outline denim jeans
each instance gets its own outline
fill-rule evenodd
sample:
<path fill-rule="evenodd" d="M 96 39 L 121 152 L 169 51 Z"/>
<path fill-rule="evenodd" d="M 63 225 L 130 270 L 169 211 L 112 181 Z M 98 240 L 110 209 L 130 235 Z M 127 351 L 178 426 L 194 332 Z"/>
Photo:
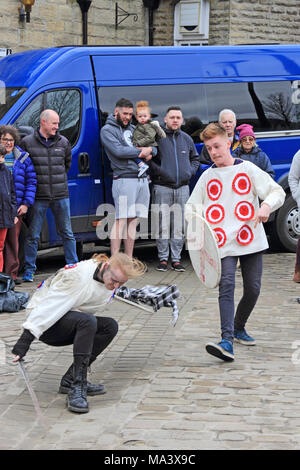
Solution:
<path fill-rule="evenodd" d="M 48 208 L 50 208 L 54 216 L 55 220 L 57 233 L 62 237 L 66 264 L 72 264 L 78 262 L 78 259 L 76 251 L 76 241 L 72 231 L 70 216 L 70 205 L 69 198 L 65 198 L 58 200 L 51 201 L 45 200 L 36 200 L 31 208 L 30 223 L 24 246 L 25 263 L 24 264 L 24 272 L 29 273 L 34 273 L 36 269 L 36 260 L 38 247 L 38 243 L 44 219 Z"/>
<path fill-rule="evenodd" d="M 168 260 L 169 256 L 169 252 L 171 252 L 171 258 L 172 262 L 180 262 L 182 249 L 184 244 L 184 211 L 185 205 L 189 197 L 189 186 L 185 185 L 177 189 L 174 189 L 159 185 L 154 185 L 153 190 L 152 209 L 154 218 L 155 230 L 155 235 L 159 261 Z"/>
<path fill-rule="evenodd" d="M 254 254 L 244 255 L 239 257 L 242 277 L 243 281 L 243 295 L 237 307 L 235 316 L 234 297 L 236 266 L 238 257 L 232 256 L 225 257 L 221 261 L 222 268 L 221 271 L 221 278 L 219 286 L 219 305 L 221 321 L 221 326 L 222 338 L 232 341 L 233 337 L 234 329 L 243 330 L 250 315 L 256 303 L 260 293 L 263 262 L 263 252 L 253 253 Z"/>

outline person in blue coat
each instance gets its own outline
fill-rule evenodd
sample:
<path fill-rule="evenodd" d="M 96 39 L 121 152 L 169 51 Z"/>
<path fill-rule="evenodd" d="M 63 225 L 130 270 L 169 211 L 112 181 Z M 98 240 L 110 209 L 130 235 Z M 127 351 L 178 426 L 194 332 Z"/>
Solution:
<path fill-rule="evenodd" d="M 233 157 L 252 162 L 254 164 L 260 168 L 265 171 L 274 179 L 275 173 L 270 160 L 266 153 L 261 150 L 256 143 L 256 139 L 253 130 L 253 126 L 247 124 L 243 124 L 236 128 L 239 133 L 240 146 L 233 152 Z"/>
<path fill-rule="evenodd" d="M 18 222 L 12 227 L 8 229 L 5 242 L 4 253 L 4 272 L 12 277 L 17 284 L 21 282 L 17 277 L 19 268 L 19 237 L 22 225 L 23 216 L 27 213 L 29 207 L 34 203 L 37 183 L 36 173 L 32 162 L 28 154 L 15 144 L 19 141 L 19 135 L 17 129 L 9 125 L 2 125 L 0 128 L 0 143 L 4 145 L 6 149 L 5 162 L 12 174 L 16 193 L 17 209 Z"/>

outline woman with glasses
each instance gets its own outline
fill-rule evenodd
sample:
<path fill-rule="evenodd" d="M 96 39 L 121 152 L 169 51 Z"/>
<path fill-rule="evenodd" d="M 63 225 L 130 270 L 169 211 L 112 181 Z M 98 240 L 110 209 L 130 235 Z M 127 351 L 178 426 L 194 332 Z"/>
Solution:
<path fill-rule="evenodd" d="M 236 128 L 239 133 L 240 146 L 234 151 L 233 156 L 237 158 L 251 162 L 260 168 L 265 171 L 274 179 L 275 175 L 271 162 L 269 158 L 266 153 L 261 150 L 256 143 L 255 135 L 253 131 L 253 127 L 248 124 L 243 124 Z"/>
<path fill-rule="evenodd" d="M 29 208 L 34 203 L 37 182 L 35 170 L 29 154 L 16 145 L 19 140 L 19 134 L 16 128 L 10 125 L 2 125 L 0 128 L 0 143 L 5 146 L 6 151 L 5 160 L 5 164 L 12 173 L 16 194 L 17 204 L 17 211 L 18 221 L 14 226 L 8 229 L 5 242 L 4 253 L 4 272 L 12 277 L 17 284 L 22 282 L 17 278 L 19 267 L 19 237 L 22 225 L 22 221 Z"/>

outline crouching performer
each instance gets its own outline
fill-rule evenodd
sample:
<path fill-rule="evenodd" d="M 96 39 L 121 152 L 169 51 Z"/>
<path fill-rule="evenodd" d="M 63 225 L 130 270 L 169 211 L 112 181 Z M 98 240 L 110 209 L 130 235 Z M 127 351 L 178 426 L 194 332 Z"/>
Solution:
<path fill-rule="evenodd" d="M 64 267 L 46 281 L 42 283 L 33 296 L 28 306 L 30 313 L 23 325 L 24 331 L 12 350 L 14 363 L 20 360 L 26 355 L 32 341 L 36 338 L 50 346 L 64 346 L 73 344 L 73 362 L 61 380 L 59 392 L 68 394 L 67 399 L 68 410 L 78 413 L 85 413 L 89 411 L 87 395 L 97 395 L 106 393 L 102 384 L 93 385 L 87 381 L 87 369 L 96 359 L 101 352 L 106 349 L 117 333 L 119 324 L 112 318 L 91 315 L 104 308 L 113 296 L 115 290 L 132 278 L 140 277 L 145 271 L 145 265 L 136 259 L 132 259 L 125 254 L 119 252 L 109 258 L 102 254 L 76 264 Z"/>

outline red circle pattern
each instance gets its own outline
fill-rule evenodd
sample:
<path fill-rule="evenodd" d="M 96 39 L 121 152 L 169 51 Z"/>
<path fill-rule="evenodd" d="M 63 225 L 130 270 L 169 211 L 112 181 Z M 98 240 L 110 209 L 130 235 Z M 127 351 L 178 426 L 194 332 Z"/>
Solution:
<path fill-rule="evenodd" d="M 209 223 L 214 224 L 219 223 L 224 219 L 225 213 L 223 206 L 219 204 L 215 204 L 210 206 L 209 206 L 206 211 L 206 219 Z"/>
<path fill-rule="evenodd" d="M 251 182 L 249 176 L 245 173 L 240 173 L 235 176 L 235 177 L 232 183 L 232 187 L 233 189 L 237 194 L 244 195 L 249 193 L 251 189 Z"/>
<path fill-rule="evenodd" d="M 223 187 L 221 181 L 220 181 L 217 179 L 213 179 L 209 181 L 207 185 L 207 193 L 209 198 L 214 201 L 218 199 L 221 195 Z"/>
<path fill-rule="evenodd" d="M 222 247 L 226 243 L 227 239 L 225 231 L 221 228 L 220 227 L 213 229 L 216 234 L 217 234 L 218 240 L 217 244 L 219 248 Z"/>
<path fill-rule="evenodd" d="M 252 231 L 250 227 L 247 225 L 243 225 L 239 230 L 237 234 L 237 242 L 241 245 L 246 246 L 244 245 L 249 245 L 253 240 L 254 236 Z"/>
<path fill-rule="evenodd" d="M 251 220 L 254 216 L 254 208 L 252 204 L 250 202 L 246 201 L 241 201 L 236 205 L 235 210 L 235 214 L 238 219 L 242 221 L 246 221 Z"/>

